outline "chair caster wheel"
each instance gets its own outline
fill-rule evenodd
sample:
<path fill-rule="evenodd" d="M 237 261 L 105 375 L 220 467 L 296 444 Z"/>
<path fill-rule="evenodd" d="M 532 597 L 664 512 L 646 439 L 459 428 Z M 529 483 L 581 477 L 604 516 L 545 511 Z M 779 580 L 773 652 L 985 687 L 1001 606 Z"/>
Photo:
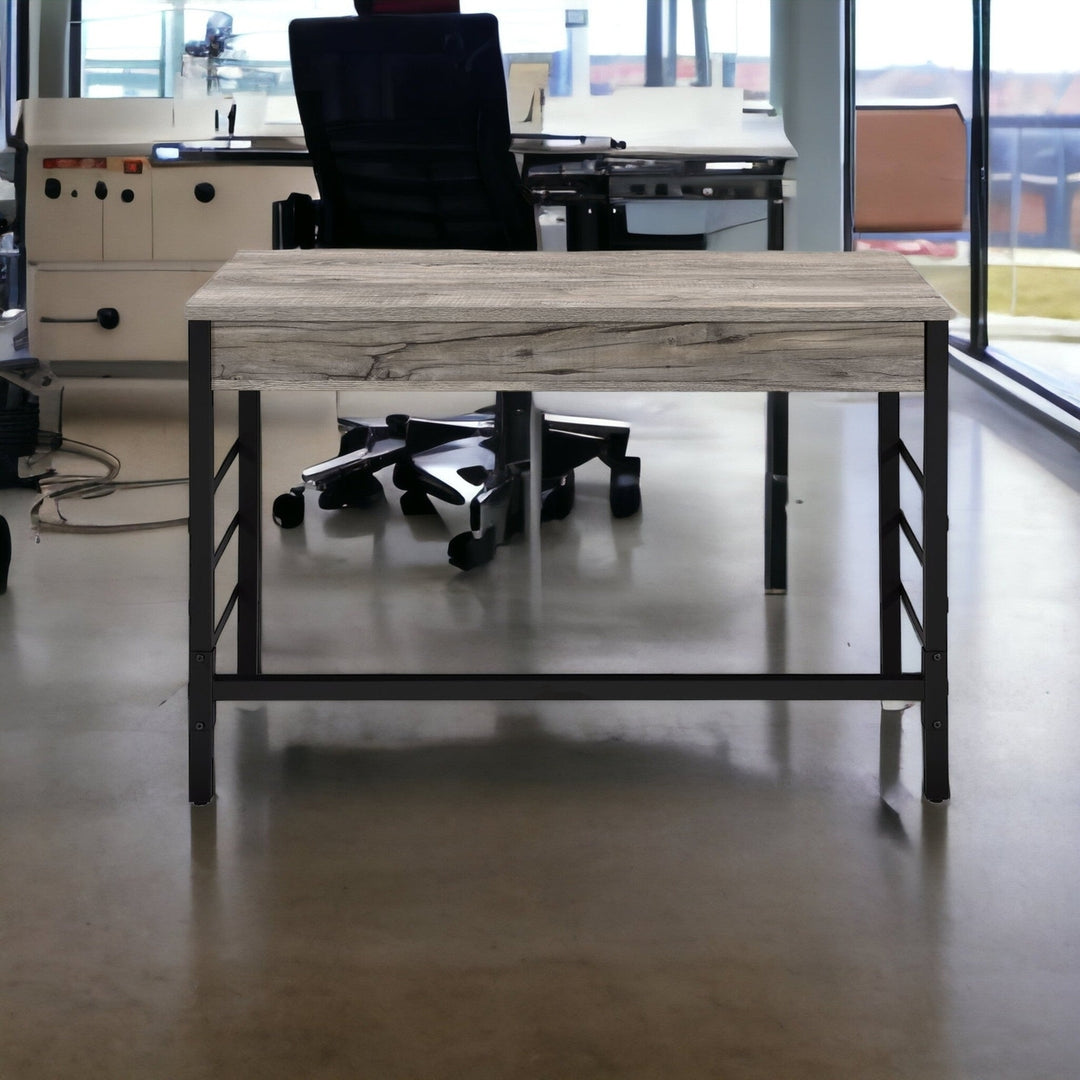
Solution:
<path fill-rule="evenodd" d="M 469 532 L 464 532 L 452 538 L 448 546 L 448 556 L 450 564 L 462 570 L 470 570 L 485 564 L 493 559 L 496 547 L 495 528 L 491 527 L 478 540 Z"/>
<path fill-rule="evenodd" d="M 413 516 L 434 515 L 438 513 L 429 496 L 421 490 L 409 490 L 402 493 L 400 500 L 401 512 L 406 516 Z"/>
<path fill-rule="evenodd" d="M 573 508 L 575 499 L 575 475 L 572 470 L 562 477 L 544 497 L 541 506 L 541 521 L 561 520 L 567 517 Z"/>
<path fill-rule="evenodd" d="M 376 505 L 385 498 L 381 482 L 371 473 L 358 473 L 340 477 L 330 482 L 320 494 L 318 504 L 322 509 L 367 508 Z"/>
<path fill-rule="evenodd" d="M 609 501 L 612 514 L 615 518 L 622 518 L 631 516 L 639 511 L 641 504 L 640 481 L 640 458 L 627 457 L 612 467 L 609 492 Z"/>
<path fill-rule="evenodd" d="M 410 418 L 408 414 L 401 414 L 398 413 L 387 415 L 385 419 L 389 435 L 396 438 L 406 438 L 407 434 L 408 425 Z"/>
<path fill-rule="evenodd" d="M 275 523 L 282 529 L 290 529 L 298 527 L 303 523 L 305 507 L 303 488 L 294 488 L 288 492 L 280 495 L 275 499 L 272 509 L 272 516 Z"/>

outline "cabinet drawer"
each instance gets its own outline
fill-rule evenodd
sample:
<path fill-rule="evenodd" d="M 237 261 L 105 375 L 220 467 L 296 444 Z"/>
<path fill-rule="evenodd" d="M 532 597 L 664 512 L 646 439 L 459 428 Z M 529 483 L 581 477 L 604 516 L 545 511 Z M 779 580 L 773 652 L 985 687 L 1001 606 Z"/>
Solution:
<path fill-rule="evenodd" d="M 146 159 L 57 157 L 34 155 L 28 163 L 26 191 L 26 239 L 28 256 L 33 262 L 70 261 L 149 260 L 152 256 L 152 211 L 150 178 Z M 125 174 L 125 164 L 143 171 Z"/>
<path fill-rule="evenodd" d="M 157 167 L 152 172 L 154 216 L 153 227 L 153 256 L 155 260 L 226 260 L 239 250 L 270 249 L 272 236 L 272 203 L 295 191 L 318 195 L 313 171 L 308 166 L 217 165 L 184 165 Z"/>
<path fill-rule="evenodd" d="M 187 361 L 187 327 L 183 312 L 187 299 L 212 276 L 210 270 L 160 270 L 149 268 L 134 270 L 51 270 L 47 267 L 31 267 L 28 277 L 30 349 L 45 361 Z M 101 308 L 115 308 L 120 320 L 114 329 L 104 329 L 94 318 Z M 91 319 L 87 322 L 49 322 L 53 319 Z"/>
<path fill-rule="evenodd" d="M 26 242 L 28 257 L 36 261 L 67 259 L 82 261 L 100 261 L 103 256 L 103 203 L 94 195 L 97 185 L 108 181 L 107 169 L 76 168 L 59 170 L 44 169 L 38 161 L 28 164 L 26 195 Z"/>

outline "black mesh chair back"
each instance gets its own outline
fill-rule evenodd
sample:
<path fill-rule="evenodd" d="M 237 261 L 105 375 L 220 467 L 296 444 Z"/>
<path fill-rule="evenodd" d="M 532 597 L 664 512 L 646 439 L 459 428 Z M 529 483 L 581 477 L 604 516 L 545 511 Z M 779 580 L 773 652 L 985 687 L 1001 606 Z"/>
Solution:
<path fill-rule="evenodd" d="M 457 248 L 489 250 L 527 250 L 536 248 L 535 216 L 512 154 L 504 73 L 496 17 L 484 14 L 381 15 L 293 20 L 290 26 L 291 63 L 300 116 L 320 193 L 320 247 Z"/>

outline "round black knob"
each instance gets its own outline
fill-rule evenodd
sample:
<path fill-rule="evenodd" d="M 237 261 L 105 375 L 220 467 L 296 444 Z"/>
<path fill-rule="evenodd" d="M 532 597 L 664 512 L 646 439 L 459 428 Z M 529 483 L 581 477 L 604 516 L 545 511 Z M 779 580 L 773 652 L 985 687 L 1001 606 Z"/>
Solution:
<path fill-rule="evenodd" d="M 124 203 L 130 203 L 134 201 L 135 197 L 135 192 L 129 188 L 124 188 L 121 193 L 121 201 Z"/>
<path fill-rule="evenodd" d="M 54 199 L 59 198 L 62 190 L 60 181 L 56 177 L 51 177 L 45 180 L 44 191 L 47 198 Z"/>
<path fill-rule="evenodd" d="M 206 182 L 200 182 L 194 186 L 194 193 L 196 200 L 202 203 L 209 203 L 214 199 L 216 192 L 213 184 Z"/>
<path fill-rule="evenodd" d="M 95 186 L 94 193 L 97 199 L 104 200 L 108 194 L 108 189 L 106 183 L 100 179 Z"/>
<path fill-rule="evenodd" d="M 96 314 L 97 322 L 103 329 L 110 330 L 114 329 L 119 325 L 120 317 L 117 309 L 108 307 L 99 308 Z"/>

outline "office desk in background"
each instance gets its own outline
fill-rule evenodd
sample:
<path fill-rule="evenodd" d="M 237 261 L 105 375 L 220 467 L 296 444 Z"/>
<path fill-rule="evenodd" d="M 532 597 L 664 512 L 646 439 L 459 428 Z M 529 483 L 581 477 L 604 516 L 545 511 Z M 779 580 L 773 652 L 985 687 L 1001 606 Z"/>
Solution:
<path fill-rule="evenodd" d="M 772 117 L 741 117 L 737 131 L 729 131 L 722 148 L 709 145 L 608 147 L 584 140 L 576 146 L 572 140 L 514 140 L 521 157 L 523 180 L 541 206 L 563 205 L 566 250 L 783 250 L 785 246 L 785 205 L 794 194 L 795 182 L 785 174 L 795 152 Z M 771 389 L 766 397 L 764 579 L 768 593 L 785 593 L 787 586 L 787 523 L 789 438 L 788 399 L 786 392 Z M 753 234 L 757 224 L 764 224 L 763 236 Z"/>
<path fill-rule="evenodd" d="M 947 492 L 948 306 L 901 256 L 884 253 L 530 252 L 320 250 L 239 253 L 189 300 L 190 485 L 189 791 L 192 802 L 206 803 L 214 796 L 214 733 L 218 701 L 393 700 L 899 700 L 922 702 L 924 795 L 933 802 L 948 798 L 947 645 Z M 261 668 L 261 390 L 395 388 L 433 390 L 871 391 L 878 394 L 880 670 L 863 674 L 425 674 L 376 675 L 266 674 Z M 238 436 L 219 469 L 214 459 L 214 395 L 217 390 L 239 390 Z M 923 465 L 899 437 L 899 392 L 923 391 Z M 233 465 L 238 469 L 238 511 L 216 543 L 214 494 Z M 215 567 L 235 537 L 239 580 L 218 613 Z M 900 576 L 901 543 L 907 540 L 923 567 L 921 604 L 909 597 Z M 921 537 L 899 504 L 902 465 L 922 488 Z M 236 674 L 216 672 L 216 645 L 232 615 L 237 619 Z M 919 671 L 903 672 L 901 638 L 905 615 L 923 643 Z M 363 567 L 357 567 L 358 603 L 362 603 Z"/>

